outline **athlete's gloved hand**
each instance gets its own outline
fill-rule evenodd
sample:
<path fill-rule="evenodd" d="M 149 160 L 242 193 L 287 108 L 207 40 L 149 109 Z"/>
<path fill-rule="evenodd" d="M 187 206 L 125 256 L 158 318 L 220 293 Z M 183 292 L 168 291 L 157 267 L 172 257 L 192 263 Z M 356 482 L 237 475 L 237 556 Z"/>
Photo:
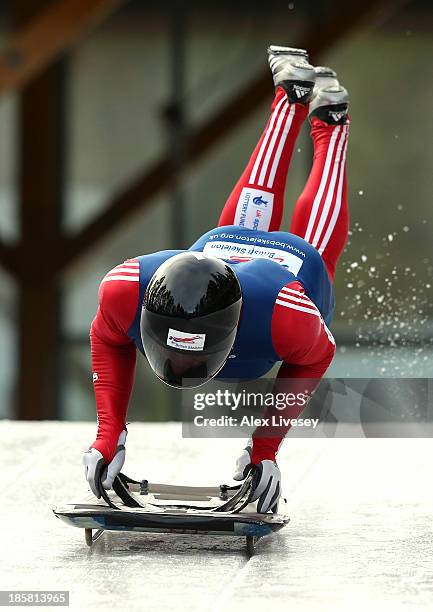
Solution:
<path fill-rule="evenodd" d="M 249 472 L 252 466 L 251 463 L 251 456 L 252 448 L 248 445 L 242 452 L 242 453 L 238 458 L 236 462 L 235 472 L 232 478 L 237 481 L 241 481 L 245 479 Z"/>
<path fill-rule="evenodd" d="M 253 467 L 253 473 L 252 486 L 253 492 L 250 501 L 252 502 L 258 500 L 257 507 L 258 513 L 265 513 L 271 510 L 276 512 L 278 503 L 281 493 L 281 473 L 275 461 L 269 460 L 263 460 Z"/>
<path fill-rule="evenodd" d="M 101 481 L 104 489 L 111 489 L 115 478 L 122 468 L 125 460 L 125 446 L 127 431 L 123 430 L 119 436 L 115 455 L 109 464 L 107 465 L 101 452 L 94 448 L 91 448 L 83 454 L 83 461 L 85 473 L 85 477 L 90 486 L 91 490 L 98 499 L 102 496 L 99 487 L 99 476 L 102 470 L 102 476 Z"/>
<path fill-rule="evenodd" d="M 244 480 L 252 468 L 253 470 L 252 492 L 251 502 L 258 500 L 257 507 L 258 512 L 263 513 L 276 509 L 279 498 L 281 494 L 281 473 L 275 461 L 271 460 L 263 460 L 255 466 L 251 464 L 252 447 L 248 445 L 237 459 L 235 471 L 233 479 L 239 481 Z"/>

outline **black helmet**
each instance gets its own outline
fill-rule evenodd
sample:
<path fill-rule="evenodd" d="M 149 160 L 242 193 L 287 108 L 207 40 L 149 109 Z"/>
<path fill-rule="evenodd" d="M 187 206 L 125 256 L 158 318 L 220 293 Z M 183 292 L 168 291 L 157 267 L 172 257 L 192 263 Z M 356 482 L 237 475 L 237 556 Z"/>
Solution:
<path fill-rule="evenodd" d="M 141 319 L 141 335 L 145 354 L 155 374 L 168 385 L 181 388 L 199 386 L 215 376 L 222 368 L 234 344 L 242 303 L 241 289 L 235 273 L 226 263 L 214 257 L 209 257 L 197 252 L 185 252 L 170 258 L 158 268 L 149 283 L 144 298 Z"/>

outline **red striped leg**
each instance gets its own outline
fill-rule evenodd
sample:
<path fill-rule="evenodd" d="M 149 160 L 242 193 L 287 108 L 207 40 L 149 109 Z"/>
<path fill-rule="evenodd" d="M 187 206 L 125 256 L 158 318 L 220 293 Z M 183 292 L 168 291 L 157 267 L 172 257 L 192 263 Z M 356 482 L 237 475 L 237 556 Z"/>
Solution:
<path fill-rule="evenodd" d="M 342 252 L 347 239 L 349 218 L 347 196 L 345 163 L 349 129 L 349 122 L 343 125 L 330 126 L 317 119 L 313 119 L 312 134 L 314 145 L 314 162 L 308 181 L 295 207 L 290 230 L 311 243 L 321 254 L 327 266 L 329 274 L 333 279 L 337 262 Z"/>
<path fill-rule="evenodd" d="M 222 212 L 219 222 L 219 226 L 232 224 L 259 230 L 269 231 L 278 230 L 280 226 L 283 212 L 285 186 L 293 148 L 301 126 L 307 114 L 307 108 L 299 104 L 290 104 L 283 90 L 279 87 L 272 107 L 271 116 L 246 168 L 228 199 Z"/>

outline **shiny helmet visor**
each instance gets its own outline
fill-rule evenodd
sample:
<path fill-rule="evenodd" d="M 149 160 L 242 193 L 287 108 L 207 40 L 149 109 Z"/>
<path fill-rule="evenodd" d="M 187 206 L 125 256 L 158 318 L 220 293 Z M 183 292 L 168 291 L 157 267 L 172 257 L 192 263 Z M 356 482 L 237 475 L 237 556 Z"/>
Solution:
<path fill-rule="evenodd" d="M 184 320 L 151 312 L 143 308 L 141 319 L 141 334 L 144 351 L 150 365 L 157 376 L 168 385 L 179 388 L 198 387 L 217 375 L 224 365 L 229 355 L 235 341 L 241 308 L 242 300 L 238 300 L 226 308 L 204 316 Z"/>

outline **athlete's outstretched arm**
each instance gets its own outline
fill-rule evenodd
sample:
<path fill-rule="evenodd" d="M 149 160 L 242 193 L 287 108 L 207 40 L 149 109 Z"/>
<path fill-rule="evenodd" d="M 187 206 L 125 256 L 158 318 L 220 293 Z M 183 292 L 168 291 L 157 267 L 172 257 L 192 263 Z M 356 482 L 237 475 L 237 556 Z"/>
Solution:
<path fill-rule="evenodd" d="M 274 231 L 280 228 L 284 205 L 284 195 L 288 171 L 295 143 L 301 126 L 307 115 L 307 106 L 297 103 L 289 103 L 287 96 L 282 88 L 278 86 L 271 109 L 271 115 L 264 131 L 243 173 L 228 199 L 222 212 L 218 225 L 238 225 L 253 229 L 268 231 Z"/>
<path fill-rule="evenodd" d="M 252 463 L 255 465 L 265 459 L 275 460 L 278 451 L 290 427 L 279 421 L 280 417 L 286 420 L 297 419 L 306 407 L 308 402 L 307 397 L 311 397 L 330 364 L 335 353 L 331 350 L 328 355 L 325 355 L 323 361 L 314 364 L 296 365 L 283 362 L 276 378 L 273 390 L 274 395 L 282 394 L 291 400 L 285 408 L 267 408 L 264 414 L 265 418 L 276 417 L 278 425 L 273 425 L 271 420 L 269 426 L 258 427 L 253 435 Z"/>
<path fill-rule="evenodd" d="M 101 284 L 99 294 L 99 307 L 90 332 L 93 378 L 98 423 L 97 438 L 92 447 L 100 451 L 107 463 L 113 458 L 120 433 L 125 429 L 126 416 L 135 373 L 136 347 L 127 334 L 129 328 L 134 318 L 139 298 L 139 278 L 138 263 L 132 260 L 115 268 L 105 276 Z"/>
<path fill-rule="evenodd" d="M 316 117 L 312 117 L 311 134 L 314 146 L 314 158 L 312 168 L 306 185 L 294 208 L 290 231 L 311 243 L 320 253 L 327 267 L 331 280 L 333 280 L 337 262 L 343 250 L 347 240 L 349 224 L 349 214 L 347 198 L 346 154 L 350 122 L 348 118 L 344 125 L 329 125 Z"/>
<path fill-rule="evenodd" d="M 272 333 L 274 348 L 283 361 L 274 385 L 274 394 L 284 393 L 288 403 L 284 410 L 266 409 L 265 418 L 280 417 L 287 419 L 296 419 L 307 405 L 297 398 L 313 393 L 331 363 L 335 353 L 335 341 L 313 302 L 307 297 L 303 288 L 298 282 L 292 282 L 281 290 L 274 308 L 272 323 Z M 265 459 L 274 460 L 279 447 L 290 426 L 283 425 L 273 426 L 271 420 L 271 427 L 258 427 L 253 435 L 252 463 L 256 464 Z"/>

